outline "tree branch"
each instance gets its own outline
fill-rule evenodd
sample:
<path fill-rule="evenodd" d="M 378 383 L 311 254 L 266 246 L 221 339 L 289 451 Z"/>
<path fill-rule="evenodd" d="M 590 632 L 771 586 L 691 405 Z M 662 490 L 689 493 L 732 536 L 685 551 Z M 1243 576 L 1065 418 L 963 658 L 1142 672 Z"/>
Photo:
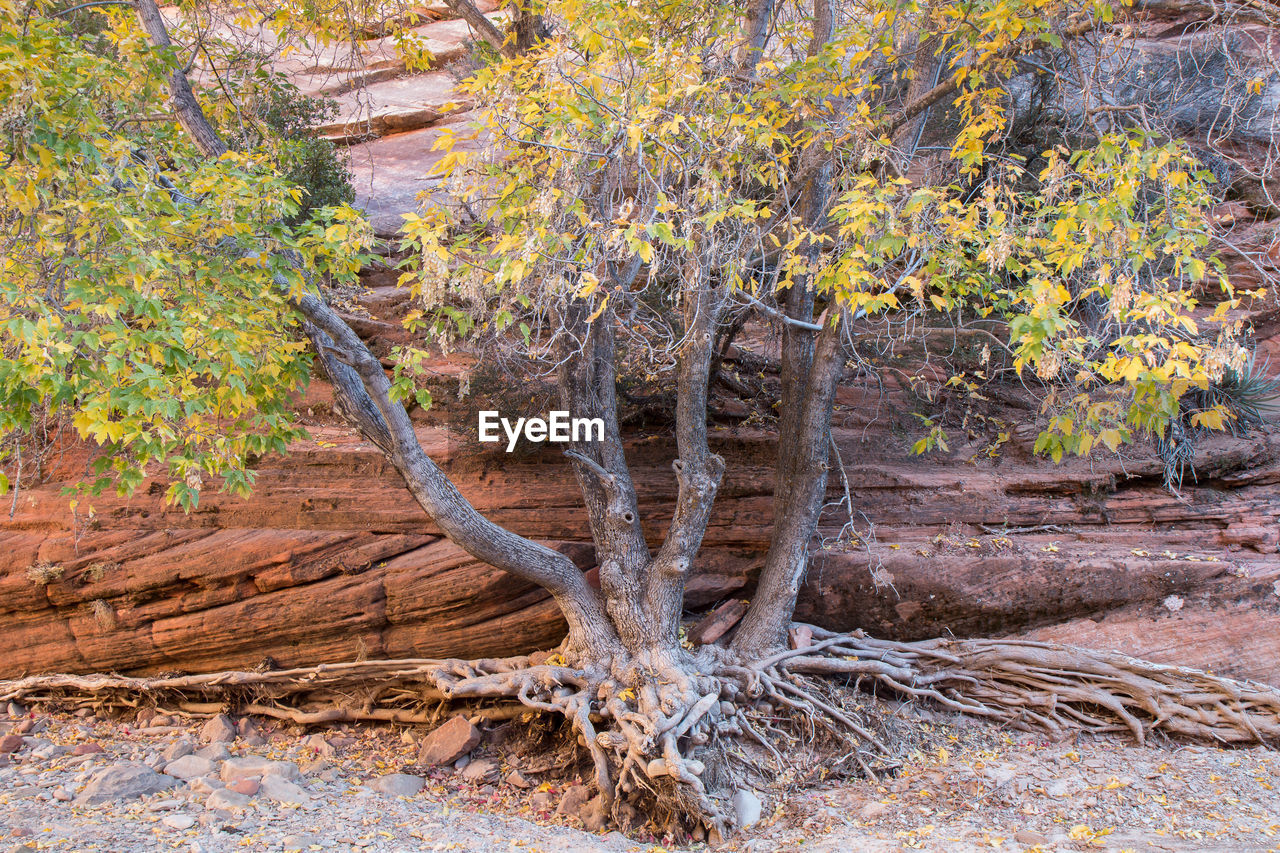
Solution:
<path fill-rule="evenodd" d="M 306 319 L 326 370 L 336 381 L 334 387 L 368 439 L 378 446 L 402 475 L 411 493 L 445 535 L 475 558 L 544 587 L 553 595 L 570 624 L 570 643 L 580 648 L 591 647 L 604 654 L 617 637 L 597 597 L 575 565 L 565 556 L 499 526 L 481 515 L 423 450 L 404 407 L 391 399 L 389 380 L 379 361 L 355 333 L 321 297 L 308 293 L 290 303 Z M 184 72 L 176 68 L 170 76 L 171 106 L 203 155 L 216 158 L 228 149 L 199 106 Z M 137 0 L 138 16 L 153 46 L 167 50 L 171 45 L 166 26 L 154 0 Z M 275 284 L 288 293 L 289 283 L 278 273 Z M 306 275 L 295 256 L 288 261 Z M 331 350 L 344 354 L 339 360 Z"/>

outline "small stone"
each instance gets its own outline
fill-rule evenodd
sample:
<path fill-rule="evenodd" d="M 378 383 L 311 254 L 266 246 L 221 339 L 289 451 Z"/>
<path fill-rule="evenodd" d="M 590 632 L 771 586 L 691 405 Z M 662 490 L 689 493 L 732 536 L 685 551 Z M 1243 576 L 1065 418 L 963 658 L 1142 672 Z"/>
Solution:
<path fill-rule="evenodd" d="M 27 712 L 25 708 L 19 703 L 12 701 L 8 703 L 7 710 L 8 715 L 10 718 L 17 719 L 25 716 Z"/>
<path fill-rule="evenodd" d="M 531 783 L 518 771 L 513 771 L 507 775 L 505 781 L 509 784 L 518 788 L 526 789 L 531 787 Z"/>
<path fill-rule="evenodd" d="M 319 734 L 314 734 L 303 740 L 303 747 L 312 751 L 315 755 L 327 758 L 332 758 L 335 753 L 333 745 L 323 736 Z"/>
<path fill-rule="evenodd" d="M 235 726 L 230 717 L 224 714 L 218 714 L 208 720 L 202 728 L 199 736 L 201 743 L 208 744 L 233 742 L 237 734 Z"/>
<path fill-rule="evenodd" d="M 282 845 L 284 853 L 297 853 L 297 851 L 306 851 L 312 846 L 321 846 L 318 837 L 308 834 L 287 835 L 282 841 Z"/>
<path fill-rule="evenodd" d="M 409 797 L 416 795 L 423 789 L 425 782 L 423 778 L 401 773 L 393 773 L 381 777 L 370 782 L 367 787 L 373 790 L 388 796 Z"/>
<path fill-rule="evenodd" d="M 1070 792 L 1070 787 L 1066 780 L 1055 780 L 1045 787 L 1045 791 L 1046 795 L 1056 798 L 1063 798 L 1068 796 Z"/>
<path fill-rule="evenodd" d="M 73 795 L 63 787 L 59 786 L 53 792 L 54 799 L 63 802 L 68 802 L 73 799 Z"/>
<path fill-rule="evenodd" d="M 300 765 L 301 772 L 305 775 L 310 775 L 321 774 L 328 770 L 332 769 L 336 766 L 332 762 L 324 759 L 311 760 Z"/>
<path fill-rule="evenodd" d="M 275 761 L 255 756 L 228 758 L 221 766 L 220 776 L 224 782 L 229 783 L 241 778 L 276 776 L 292 781 L 301 781 L 302 777 L 298 766 L 291 762 Z"/>
<path fill-rule="evenodd" d="M 885 814 L 889 811 L 889 806 L 883 802 L 873 801 L 863 806 L 859 813 L 859 819 L 866 822 L 874 821 Z"/>
<path fill-rule="evenodd" d="M 213 773 L 216 769 L 215 761 L 192 754 L 188 754 L 167 763 L 164 767 L 165 774 L 187 781 Z"/>
<path fill-rule="evenodd" d="M 434 730 L 424 738 L 419 756 L 419 764 L 428 767 L 453 763 L 476 747 L 481 739 L 481 732 L 462 715 L 456 715 L 448 721 Z"/>
<path fill-rule="evenodd" d="M 556 809 L 557 814 L 563 816 L 573 816 L 579 814 L 591 797 L 587 787 L 580 785 L 574 785 L 565 790 Z"/>
<path fill-rule="evenodd" d="M 183 814 L 168 815 L 160 820 L 162 824 L 171 829 L 182 831 L 190 828 L 195 825 L 195 818 L 189 815 Z"/>
<path fill-rule="evenodd" d="M 217 789 L 210 794 L 206 802 L 207 809 L 234 811 L 242 809 L 248 805 L 250 801 L 248 796 L 225 789 Z"/>
<path fill-rule="evenodd" d="M 498 771 L 498 764 L 494 761 L 489 759 L 473 760 L 460 772 L 460 776 L 466 781 L 474 783 L 481 783 Z"/>
<path fill-rule="evenodd" d="M 225 743 L 215 743 L 195 750 L 195 755 L 215 761 L 224 761 L 230 757 L 230 752 Z"/>
<path fill-rule="evenodd" d="M 184 800 L 178 799 L 168 799 L 149 803 L 147 807 L 148 810 L 157 812 L 162 811 L 170 811 L 179 808 L 185 804 Z"/>
<path fill-rule="evenodd" d="M 0 737 L 0 753 L 13 753 L 18 751 L 24 747 L 24 739 L 20 735 L 10 734 Z"/>
<path fill-rule="evenodd" d="M 600 832 L 608 828 L 608 818 L 603 796 L 596 796 L 587 802 L 578 814 L 584 824 L 586 830 L 590 832 Z"/>
<path fill-rule="evenodd" d="M 225 786 L 227 789 L 234 792 L 248 796 L 256 795 L 259 791 L 261 786 L 260 780 L 256 777 L 246 777 L 234 781 Z"/>
<path fill-rule="evenodd" d="M 1032 846 L 1044 845 L 1048 843 L 1048 837 L 1041 833 L 1033 830 L 1025 829 L 1019 829 L 1014 834 L 1014 840 L 1018 843 L 1023 845 Z"/>
<path fill-rule="evenodd" d="M 89 755 L 101 753 L 105 751 L 101 745 L 95 742 L 90 741 L 76 744 L 72 750 L 73 755 Z"/>
<path fill-rule="evenodd" d="M 732 800 L 738 826 L 742 828 L 750 827 L 759 821 L 762 813 L 762 802 L 753 791 L 743 788 L 735 791 Z"/>
<path fill-rule="evenodd" d="M 535 793 L 529 797 L 529 801 L 530 807 L 537 811 L 542 812 L 551 811 L 555 805 L 555 798 L 551 793 L 543 791 Z"/>
<path fill-rule="evenodd" d="M 197 793 L 207 794 L 211 793 L 215 790 L 225 787 L 221 780 L 213 776 L 205 776 L 190 781 L 189 784 L 192 790 Z"/>
<path fill-rule="evenodd" d="M 163 758 L 167 761 L 174 761 L 185 756 L 193 754 L 195 750 L 194 742 L 188 737 L 181 737 L 174 741 L 163 753 Z"/>
<path fill-rule="evenodd" d="M 470 755 L 463 755 L 455 761 L 452 765 L 455 770 L 460 771 L 464 769 L 467 765 L 471 763 L 471 759 Z"/>
<path fill-rule="evenodd" d="M 142 764 L 130 762 L 114 765 L 95 773 L 77 800 L 82 803 L 90 805 L 124 799 L 131 799 L 165 790 L 177 784 L 174 778 L 160 774 Z"/>
<path fill-rule="evenodd" d="M 240 737 L 245 738 L 260 736 L 260 731 L 254 722 L 250 718 L 246 717 L 239 720 L 236 726 L 237 733 Z"/>
<path fill-rule="evenodd" d="M 414 733 L 411 729 L 405 729 L 400 736 L 401 743 L 412 746 L 417 744 L 417 739 Z"/>
<path fill-rule="evenodd" d="M 260 786 L 260 793 L 267 798 L 277 803 L 292 804 L 302 804 L 310 801 L 311 797 L 304 789 L 290 781 L 278 775 L 270 775 L 263 777 Z"/>

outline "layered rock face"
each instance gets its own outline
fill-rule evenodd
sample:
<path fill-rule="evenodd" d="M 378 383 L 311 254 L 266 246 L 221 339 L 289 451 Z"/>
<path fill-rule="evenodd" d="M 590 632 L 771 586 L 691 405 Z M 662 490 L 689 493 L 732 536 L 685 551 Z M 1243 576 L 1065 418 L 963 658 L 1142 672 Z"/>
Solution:
<path fill-rule="evenodd" d="M 1013 635 L 1099 647 L 1280 684 L 1280 431 L 1206 440 L 1178 495 L 1163 489 L 1161 465 L 1147 447 L 1130 448 L 1123 458 L 1051 463 L 1032 456 L 1034 408 L 1010 389 L 983 414 L 1019 428 L 951 432 L 951 451 L 917 458 L 908 452 L 919 431 L 909 388 L 849 373 L 838 399 L 834 434 L 858 516 L 854 540 L 840 534 L 845 517 L 828 512 L 800 603 L 799 618 L 886 636 Z M 69 444 L 52 460 L 46 483 L 19 491 L 0 531 L 0 676 L 58 670 L 144 672 L 303 665 L 360 658 L 491 656 L 553 646 L 564 626 L 544 592 L 468 557 L 437 533 L 380 454 L 334 418 L 327 387 L 318 381 L 299 404 L 316 440 L 259 462 L 256 492 L 248 501 L 207 490 L 191 515 L 162 505 L 163 481 L 148 481 L 130 498 L 100 497 L 71 506 L 61 489 L 82 475 L 86 449 Z M 375 38 L 360 62 L 311 56 L 288 70 L 307 89 L 339 96 L 343 112 L 323 133 L 348 143 L 358 197 L 384 235 L 436 185 L 426 177 L 437 138 L 466 121 L 450 109 L 452 77 L 443 67 L 408 78 Z M 463 415 L 446 407 L 419 417 L 422 441 L 473 503 L 497 522 L 560 548 L 589 573 L 595 557 L 573 475 L 557 449 L 508 455 L 449 425 Z M 691 608 L 749 596 L 767 546 L 772 514 L 774 435 L 733 416 L 736 400 L 720 399 L 713 445 L 728 460 L 727 473 L 690 586 Z M 655 542 L 665 529 L 675 492 L 669 429 L 632 428 L 629 451 L 647 530 Z M 1242 195 L 1221 208 L 1221 224 L 1232 225 L 1231 273 L 1251 287 L 1276 271 L 1280 250 L 1267 206 Z M 401 333 L 394 321 L 400 300 L 386 272 L 369 272 L 368 316 L 353 318 L 357 331 L 384 348 Z M 466 26 L 446 19 L 421 26 L 439 62 L 466 56 Z M 1274 301 L 1251 314 L 1262 352 L 1280 356 L 1280 309 Z M 445 400 L 468 365 L 454 358 L 436 364 Z M 833 476 L 831 500 L 843 495 L 841 479 Z"/>
<path fill-rule="evenodd" d="M 470 558 L 438 535 L 376 449 L 337 425 L 318 425 L 314 442 L 261 462 L 255 494 L 249 501 L 208 491 L 190 516 L 161 504 L 162 483 L 147 483 L 130 499 L 98 497 L 71 511 L 58 481 L 19 493 L 13 515 L 0 525 L 0 629 L 12 653 L 0 660 L 3 675 L 49 670 L 192 671 L 256 666 L 269 657 L 278 667 L 368 657 L 491 656 L 555 644 L 564 626 L 544 592 Z M 985 437 L 954 447 L 948 456 L 913 457 L 893 400 L 852 383 L 842 390 L 836 436 L 858 510 L 875 525 L 854 543 L 816 553 L 801 600 L 799 618 L 896 637 L 1015 634 L 1116 649 L 1159 660 L 1193 664 L 1229 674 L 1280 681 L 1279 434 L 1216 439 L 1202 450 L 1199 480 L 1176 497 L 1163 489 L 1159 462 L 1143 458 L 1050 465 L 1029 455 L 1032 430 L 1018 431 L 993 460 Z M 557 451 L 508 455 L 437 425 L 422 426 L 423 443 L 475 505 L 499 523 L 559 547 L 590 571 L 594 558 L 576 484 Z M 691 608 L 747 596 L 768 544 L 774 441 L 768 432 L 726 425 L 714 434 L 715 449 L 728 459 L 727 474 L 690 587 Z M 647 530 L 660 537 L 675 495 L 671 438 L 658 432 L 635 435 L 629 448 Z M 313 412 L 322 408 L 325 388 L 314 387 L 306 403 Z M 834 541 L 841 519 L 832 512 L 821 534 Z M 77 466 L 67 463 L 56 480 L 73 477 Z"/>

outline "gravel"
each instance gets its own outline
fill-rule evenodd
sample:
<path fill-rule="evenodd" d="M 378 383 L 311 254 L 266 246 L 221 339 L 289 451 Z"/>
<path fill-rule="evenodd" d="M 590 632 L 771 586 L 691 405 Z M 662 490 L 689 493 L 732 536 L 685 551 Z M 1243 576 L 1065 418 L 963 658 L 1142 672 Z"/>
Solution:
<path fill-rule="evenodd" d="M 648 853 L 707 850 L 653 839 L 629 839 L 603 825 L 601 801 L 581 785 L 550 782 L 517 766 L 519 758 L 478 753 L 473 761 L 489 769 L 470 780 L 452 766 L 422 768 L 417 739 L 391 727 L 344 727 L 315 734 L 264 724 L 242 727 L 248 734 L 192 753 L 204 720 L 142 727 L 19 709 L 18 720 L 0 718 L 0 729 L 33 731 L 14 752 L 0 755 L 0 853 L 31 850 L 206 853 L 316 851 L 340 853 L 444 851 L 475 853 Z M 1059 745 L 966 722 L 937 754 L 913 755 L 897 777 L 874 781 L 831 781 L 793 792 L 780 806 L 773 791 L 742 791 L 734 805 L 757 822 L 720 849 L 743 853 L 941 851 L 1247 851 L 1274 849 L 1280 836 L 1280 753 L 1265 749 L 1221 750 L 1196 746 L 1138 747 L 1125 740 L 1086 739 Z M 195 756 L 207 759 L 209 772 L 186 781 L 158 771 Z M 514 775 L 525 787 L 505 781 Z"/>

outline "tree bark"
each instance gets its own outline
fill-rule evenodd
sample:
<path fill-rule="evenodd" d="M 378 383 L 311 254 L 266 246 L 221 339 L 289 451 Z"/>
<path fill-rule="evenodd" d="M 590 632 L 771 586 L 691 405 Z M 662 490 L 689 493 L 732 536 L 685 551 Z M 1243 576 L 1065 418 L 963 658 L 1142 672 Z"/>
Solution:
<path fill-rule="evenodd" d="M 767 653 L 781 642 L 793 613 L 797 596 L 808 567 L 808 549 L 824 504 L 829 470 L 831 414 L 835 395 L 844 368 L 843 323 L 837 317 L 825 320 L 815 346 L 804 399 L 793 432 L 780 436 L 780 443 L 790 443 L 789 470 L 781 472 L 777 489 L 787 495 L 785 501 L 775 501 L 774 529 L 769 550 L 752 603 L 733 641 L 733 649 L 749 658 Z"/>
<path fill-rule="evenodd" d="M 500 30 L 469 0 L 444 0 L 445 4 L 471 26 L 482 39 L 506 58 L 512 58 L 518 54 L 515 43 L 509 41 L 504 33 Z"/>
<path fill-rule="evenodd" d="M 700 251 L 695 250 L 684 275 L 683 306 L 685 341 L 677 356 L 676 438 L 679 458 L 672 462 L 679 483 L 676 506 L 667 536 L 651 568 L 647 594 L 647 610 L 661 640 L 675 642 L 682 610 L 685 584 L 693 559 L 700 549 L 725 465 L 723 458 L 708 451 L 707 400 L 715 342 L 724 300 L 722 287 L 712 285 L 700 269 Z"/>
<path fill-rule="evenodd" d="M 631 649 L 649 640 L 651 627 L 642 616 L 643 573 L 651 558 L 640 522 L 637 497 L 625 456 L 617 415 L 614 320 L 611 308 L 589 323 L 586 305 L 575 302 L 569 306 L 563 323 L 572 334 L 566 336 L 558 380 L 561 403 L 576 418 L 600 418 L 604 424 L 603 441 L 573 441 L 568 452 L 584 498 L 597 555 L 601 588 L 607 609 L 625 644 Z"/>

